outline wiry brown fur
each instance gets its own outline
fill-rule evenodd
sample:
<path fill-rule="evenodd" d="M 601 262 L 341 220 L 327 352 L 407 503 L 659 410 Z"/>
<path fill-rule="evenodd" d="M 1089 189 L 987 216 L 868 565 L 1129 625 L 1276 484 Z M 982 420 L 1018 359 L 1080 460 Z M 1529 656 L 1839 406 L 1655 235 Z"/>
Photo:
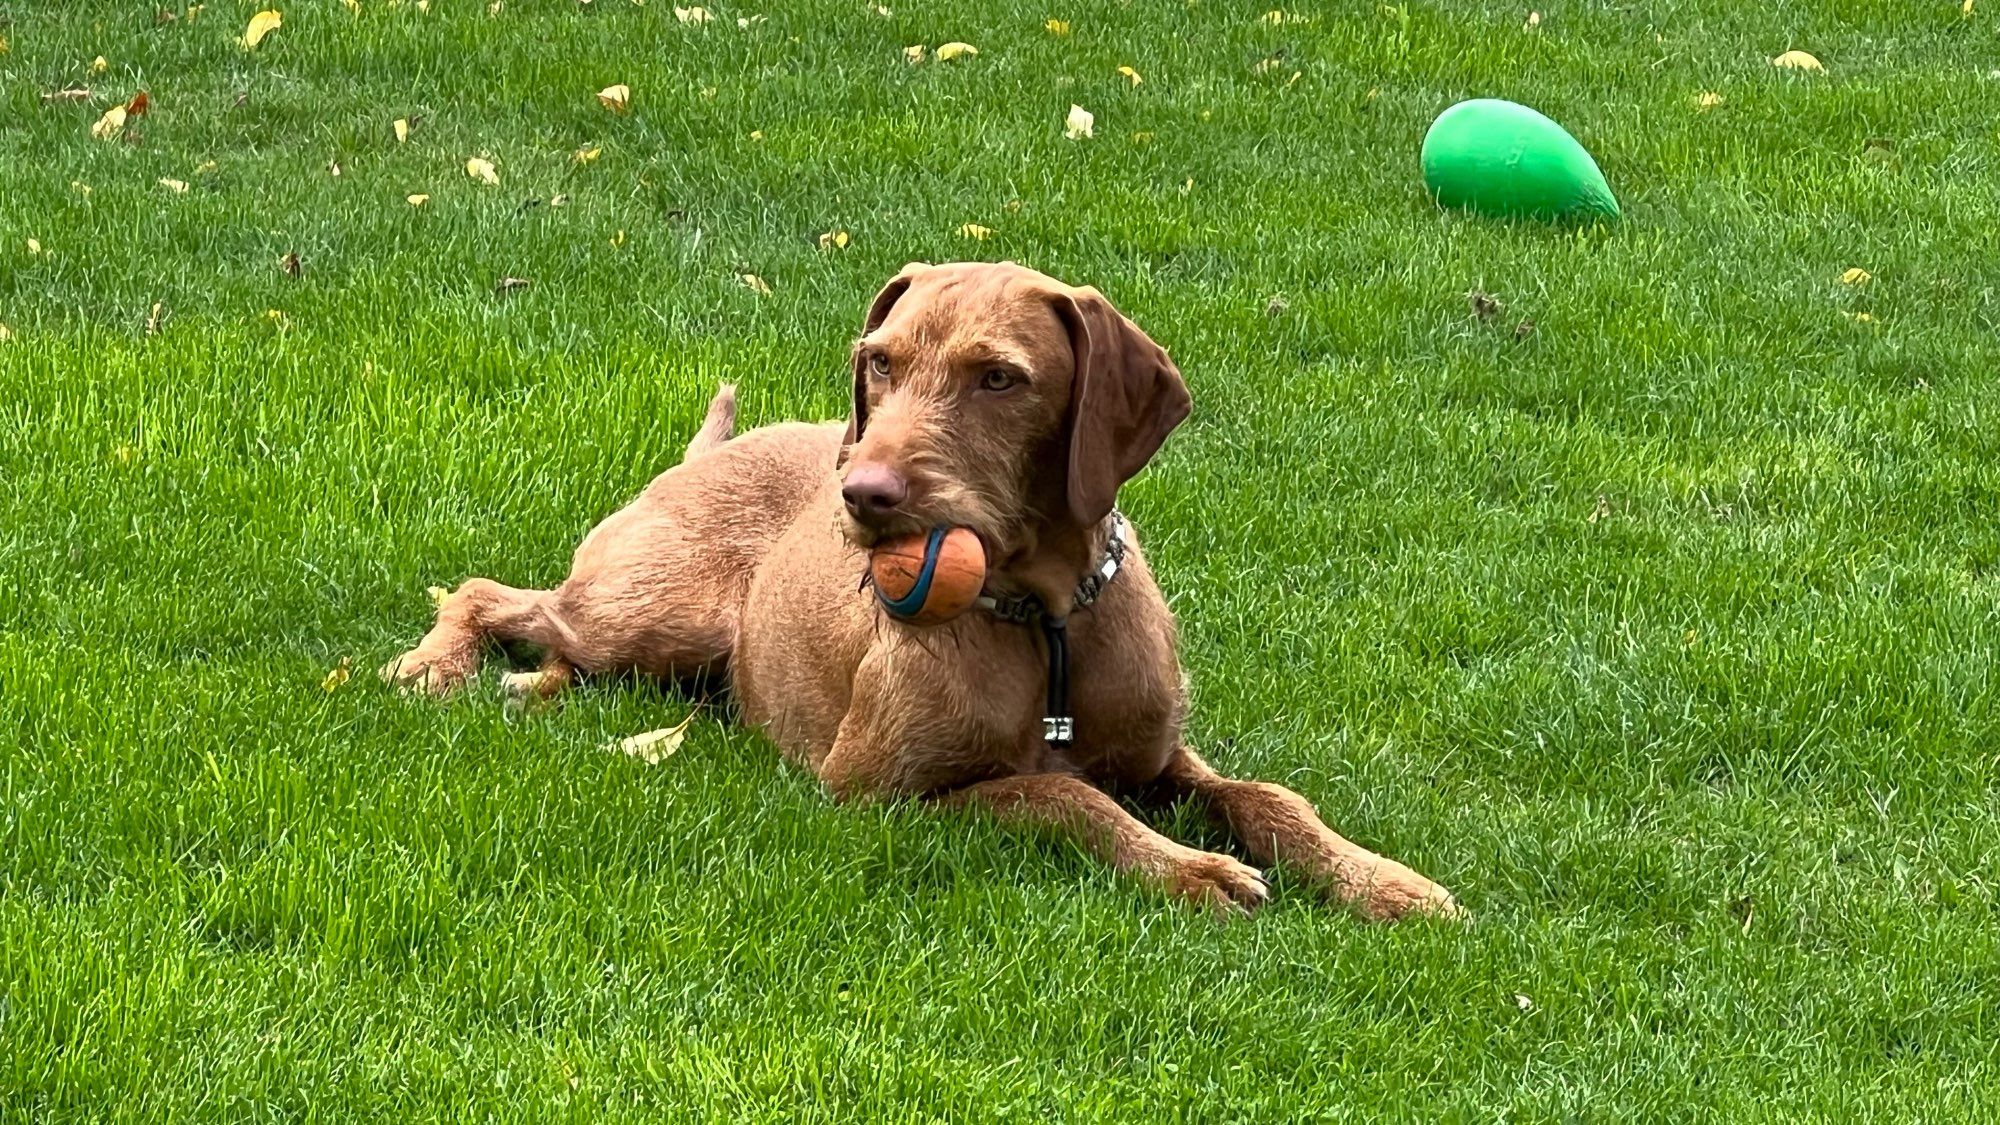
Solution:
<path fill-rule="evenodd" d="M 1257 863 L 1290 862 L 1333 897 L 1373 919 L 1458 911 L 1442 887 L 1335 834 L 1288 788 L 1221 777 L 1181 740 L 1184 699 L 1172 617 L 1131 532 L 1123 571 L 1095 604 L 1068 617 L 1078 744 L 1052 749 L 1041 736 L 1046 664 L 1039 631 L 977 611 L 925 630 L 890 621 L 858 582 L 871 543 L 945 523 L 972 528 L 987 549 L 991 592 L 1030 592 L 1065 613 L 1077 581 L 1104 551 L 1113 496 L 1188 411 L 1187 391 L 1171 359 L 1092 288 L 1073 288 L 1011 263 L 907 267 L 873 302 L 854 352 L 854 404 L 848 425 L 778 424 L 733 437 L 734 390 L 722 387 L 684 460 L 583 539 L 568 579 L 553 591 L 525 591 L 474 578 L 446 599 L 423 642 L 382 670 L 390 681 L 446 694 L 476 672 L 484 639 L 537 644 L 549 653 L 542 671 L 510 677 L 512 691 L 550 696 L 579 672 L 635 671 L 664 677 L 727 671 L 744 715 L 796 762 L 814 771 L 836 797 L 916 796 L 983 805 L 1001 816 L 1065 828 L 1110 862 L 1191 900 L 1221 907 L 1256 907 L 1269 893 L 1259 871 L 1231 858 L 1178 845 L 1134 818 L 1106 790 L 1196 795 L 1229 824 Z M 842 487 L 866 479 L 896 481 L 895 504 L 871 509 Z"/>

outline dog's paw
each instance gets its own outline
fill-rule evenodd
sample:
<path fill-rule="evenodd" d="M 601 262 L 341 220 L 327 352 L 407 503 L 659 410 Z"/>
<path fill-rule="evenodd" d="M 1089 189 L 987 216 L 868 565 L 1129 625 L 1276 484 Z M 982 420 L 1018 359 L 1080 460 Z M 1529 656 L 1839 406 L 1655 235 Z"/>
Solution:
<path fill-rule="evenodd" d="M 1396 861 L 1381 859 L 1348 882 L 1342 889 L 1341 897 L 1365 918 L 1377 921 L 1397 921 L 1427 917 L 1464 922 L 1470 916 L 1446 889 Z"/>
<path fill-rule="evenodd" d="M 441 698 L 449 696 L 464 684 L 473 669 L 461 662 L 430 654 L 421 649 L 413 649 L 384 665 L 378 672 L 384 682 L 406 693 L 419 693 Z"/>
<path fill-rule="evenodd" d="M 1249 912 L 1263 905 L 1269 899 L 1269 889 L 1261 872 L 1226 855 L 1184 848 L 1174 854 L 1165 879 L 1167 889 L 1176 896 L 1196 904 L 1225 913 Z"/>

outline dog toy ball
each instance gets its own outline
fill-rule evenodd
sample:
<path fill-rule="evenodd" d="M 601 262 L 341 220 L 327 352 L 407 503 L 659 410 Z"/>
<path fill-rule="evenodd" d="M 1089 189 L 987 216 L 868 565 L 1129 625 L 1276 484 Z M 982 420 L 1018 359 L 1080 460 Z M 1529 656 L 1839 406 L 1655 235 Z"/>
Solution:
<path fill-rule="evenodd" d="M 873 588 L 882 606 L 897 619 L 917 625 L 937 625 L 959 616 L 975 603 L 984 584 L 986 563 L 983 547 L 975 533 L 963 527 L 939 527 L 923 534 L 882 541 L 871 550 L 869 564 Z"/>
<path fill-rule="evenodd" d="M 1433 123 L 1422 142 L 1421 161 L 1425 183 L 1440 204 L 1493 217 L 1562 220 L 1618 219 L 1619 207 L 1595 160 L 1565 129 L 1544 115 L 1521 104 L 1495 99 L 1475 99 L 1449 107 Z"/>

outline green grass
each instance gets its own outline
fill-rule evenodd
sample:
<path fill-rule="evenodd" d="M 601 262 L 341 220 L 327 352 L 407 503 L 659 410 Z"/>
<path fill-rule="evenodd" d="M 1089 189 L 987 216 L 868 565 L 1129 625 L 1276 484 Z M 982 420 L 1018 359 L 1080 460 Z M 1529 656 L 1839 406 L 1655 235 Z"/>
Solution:
<path fill-rule="evenodd" d="M 2000 679 L 2000 125 L 2000 4 L 1929 0 L 1607 3 L 1482 4 L 1301 2 L 1291 23 L 1217 0 L 991 4 L 770 0 L 682 27 L 667 0 L 432 2 L 277 0 L 286 24 L 253 54 L 233 42 L 257 4 L 212 0 L 198 18 L 155 27 L 154 3 L 11 0 L 0 36 L 0 519 L 0 1113 L 17 1120 L 702 1118 L 716 1120 L 1991 1119 L 2000 1083 Z M 677 721 L 694 701 L 639 684 L 593 685 L 552 715 L 508 722 L 492 682 L 443 709 L 398 701 L 364 673 L 422 632 L 428 583 L 558 581 L 577 537 L 675 459 L 715 382 L 739 382 L 747 423 L 842 412 L 845 352 L 868 295 L 905 260 L 1008 257 L 1104 290 L 1178 357 L 1197 412 L 1125 498 L 1181 619 L 1199 743 L 1228 772 L 1286 780 L 1345 832 L 1442 880 L 1477 914 L 1471 926 L 1365 927 L 1277 873 L 1279 901 L 1253 921 L 1221 926 L 1114 876 L 1064 843 L 916 808 L 841 809 L 715 708 L 660 768 L 603 751 L 605 739 Z M 1436 213 L 1416 183 L 1417 142 L 1438 110 L 1482 94 L 1534 103 L 1598 156 L 1628 216 L 1612 229 L 1513 228 Z M 92 139 L 90 123 L 139 87 L 154 98 L 132 144 Z M 901 48 L 956 39 L 978 58 L 909 67 Z M 1797 46 L 1826 61 L 1818 77 L 1776 72 L 1766 59 Z M 1071 101 L 1097 114 L 1093 141 L 1062 137 Z M 628 82 L 634 112 L 614 118 L 592 92 Z M 87 105 L 41 105 L 42 91 L 89 85 Z M 1489 324 L 1467 312 L 1474 287 L 1506 305 Z M 466 177 L 471 155 L 497 162 L 497 189 Z M 1185 809 L 1173 830 L 1217 844 Z"/>

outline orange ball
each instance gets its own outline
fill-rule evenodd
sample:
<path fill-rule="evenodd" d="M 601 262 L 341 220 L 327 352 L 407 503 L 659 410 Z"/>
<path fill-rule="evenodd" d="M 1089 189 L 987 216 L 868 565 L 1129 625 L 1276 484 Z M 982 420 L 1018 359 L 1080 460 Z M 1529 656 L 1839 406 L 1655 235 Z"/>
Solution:
<path fill-rule="evenodd" d="M 987 567 L 983 547 L 975 533 L 963 527 L 938 527 L 927 533 L 879 542 L 870 553 L 870 571 L 876 596 L 885 609 L 897 619 L 917 625 L 934 625 L 949 621 L 973 606 L 983 587 Z"/>

